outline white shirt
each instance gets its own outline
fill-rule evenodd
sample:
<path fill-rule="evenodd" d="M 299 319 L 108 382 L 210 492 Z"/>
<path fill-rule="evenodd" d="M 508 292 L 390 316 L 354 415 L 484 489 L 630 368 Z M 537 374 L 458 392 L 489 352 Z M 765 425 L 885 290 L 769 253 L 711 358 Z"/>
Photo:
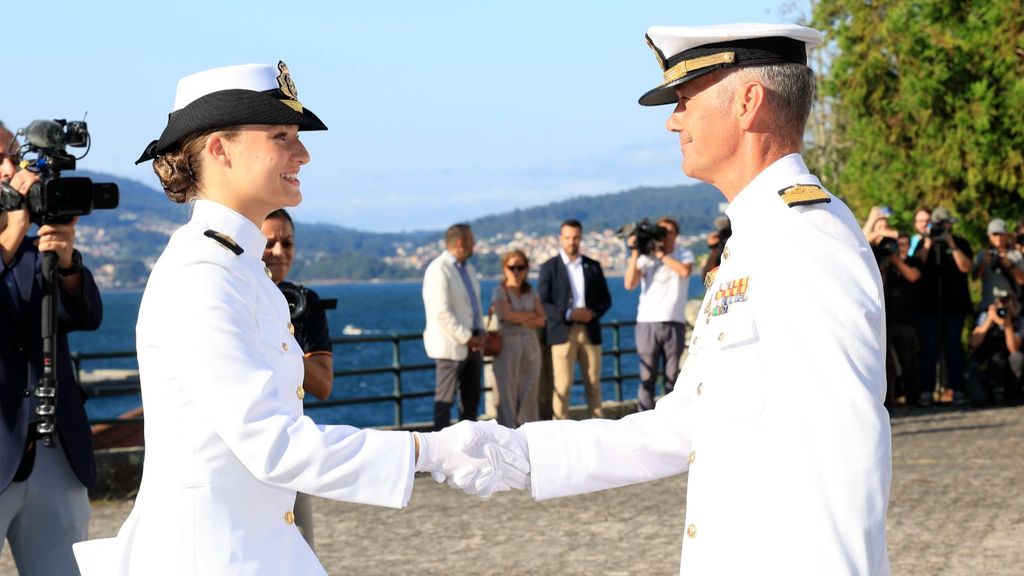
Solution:
<path fill-rule="evenodd" d="M 566 267 L 573 296 L 573 308 L 586 308 L 585 291 L 585 280 L 583 268 L 582 254 L 577 254 L 576 260 L 570 261 L 564 250 L 560 249 L 559 252 L 563 263 Z M 567 310 L 565 316 L 567 320 L 572 310 Z"/>
<path fill-rule="evenodd" d="M 681 276 L 674 270 L 657 259 L 641 254 L 637 260 L 637 266 L 642 272 L 636 322 L 672 322 L 685 323 L 685 308 L 688 297 L 690 275 Z M 670 256 L 684 264 L 692 264 L 694 260 L 693 252 L 682 246 L 676 246 Z"/>
<path fill-rule="evenodd" d="M 617 420 L 555 421 L 526 424 L 534 498 L 545 499 L 649 481 L 689 471 L 680 573 L 692 576 L 727 574 L 845 575 L 889 575 L 885 525 L 891 475 L 891 439 L 888 415 L 882 404 L 886 392 L 884 312 L 881 281 L 877 265 L 855 218 L 841 201 L 790 208 L 777 193 L 795 184 L 820 184 L 796 154 L 783 157 L 761 172 L 733 201 L 727 211 L 734 227 L 729 251 L 705 297 L 690 344 L 690 352 L 673 390 L 652 409 Z"/>
<path fill-rule="evenodd" d="M 303 353 L 289 330 L 290 311 L 282 294 L 270 278 L 261 259 L 266 240 L 259 227 L 233 210 L 211 201 L 198 200 L 189 223 L 175 232 L 150 275 L 139 313 L 137 344 L 145 422 L 146 457 L 139 495 L 117 537 L 75 544 L 75 553 L 83 576 L 247 574 L 321 575 L 325 572 L 296 528 L 291 513 L 297 490 L 333 499 L 401 508 L 407 504 L 414 480 L 413 443 L 408 433 L 318 425 L 302 414 Z M 204 234 L 209 229 L 230 237 L 243 252 L 238 254 Z"/>

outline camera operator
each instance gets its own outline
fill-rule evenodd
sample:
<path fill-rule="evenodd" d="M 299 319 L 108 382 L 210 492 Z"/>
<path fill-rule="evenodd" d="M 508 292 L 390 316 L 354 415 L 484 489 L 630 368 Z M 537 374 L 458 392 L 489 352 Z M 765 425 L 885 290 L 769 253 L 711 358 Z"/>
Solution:
<path fill-rule="evenodd" d="M 918 363 L 919 342 L 914 311 L 914 285 L 921 277 L 918 261 L 914 258 L 909 258 L 910 239 L 889 226 L 890 211 L 883 207 L 873 207 L 864 226 L 865 233 L 879 266 L 885 300 L 887 353 L 886 361 L 887 381 L 886 404 L 890 406 L 898 403 L 897 398 L 904 397 L 909 404 L 918 401 L 921 395 Z"/>
<path fill-rule="evenodd" d="M 964 376 L 964 354 L 962 338 L 966 318 L 973 310 L 968 289 L 968 277 L 971 267 L 972 251 L 966 240 L 952 233 L 953 220 L 947 208 L 939 207 L 933 210 L 926 234 L 914 255 L 920 261 L 922 275 L 917 284 L 916 298 L 919 335 L 921 342 L 921 380 L 923 389 L 919 401 L 922 405 L 930 404 L 941 350 L 945 357 L 948 376 L 948 389 L 952 391 L 951 399 L 955 405 L 964 405 L 967 401 L 963 388 Z"/>
<path fill-rule="evenodd" d="M 327 400 L 333 388 L 333 345 L 330 338 L 325 310 L 317 293 L 309 288 L 295 285 L 285 281 L 294 261 L 295 250 L 294 237 L 294 223 L 285 209 L 278 209 L 270 214 L 260 227 L 267 240 L 262 259 L 272 274 L 272 278 L 285 295 L 293 309 L 293 322 L 294 336 L 304 354 L 303 366 L 304 374 L 300 399 L 307 392 L 322 400 Z M 312 499 L 309 495 L 299 492 L 294 507 L 295 523 L 310 547 L 314 549 L 314 537 L 312 517 Z M 295 319 L 295 301 L 300 299 L 303 303 L 301 316 Z"/>
<path fill-rule="evenodd" d="M 982 280 L 982 297 L 978 310 L 985 311 L 993 301 L 995 290 L 1010 293 L 1019 299 L 1021 295 L 1021 288 L 1024 284 L 1024 257 L 1013 244 L 1004 219 L 996 218 L 988 222 L 987 233 L 990 244 L 989 248 L 978 255 L 973 268 L 973 276 Z"/>
<path fill-rule="evenodd" d="M 0 409 L 0 547 L 4 536 L 10 543 L 14 560 L 21 575 L 79 574 L 71 544 L 87 539 L 88 524 L 91 513 L 87 489 L 96 482 L 91 432 L 84 408 L 84 392 L 79 388 L 68 350 L 67 333 L 74 330 L 95 330 L 102 320 L 102 306 L 98 289 L 74 247 L 75 223 L 41 225 L 38 238 L 27 236 L 31 223 L 29 211 L 24 209 L 0 213 Z M 56 430 L 53 447 L 43 446 L 37 429 L 36 398 L 30 394 L 40 381 L 43 365 L 42 334 L 42 252 L 54 252 L 58 255 L 56 275 L 59 285 L 56 372 Z M 25 196 L 40 179 L 36 173 L 17 169 L 13 155 L 18 149 L 11 133 L 0 125 L 0 179 Z"/>
<path fill-rule="evenodd" d="M 720 265 L 725 244 L 731 236 L 732 232 L 729 217 L 725 215 L 720 215 L 714 221 L 715 230 L 708 233 L 707 240 L 708 253 L 702 271 L 702 277 L 706 277 L 708 273 Z"/>
<path fill-rule="evenodd" d="M 1024 366 L 1024 353 L 1021 348 L 1024 335 L 1024 319 L 1020 315 L 1020 302 L 1013 294 L 997 289 L 986 311 L 981 313 L 976 324 L 969 337 L 971 356 L 969 371 L 972 403 L 976 405 L 985 404 L 996 389 L 1003 388 L 1003 402 L 1012 405 L 1019 403 L 1021 397 Z"/>
<path fill-rule="evenodd" d="M 655 224 L 665 230 L 661 241 L 655 241 L 651 254 L 641 254 L 636 232 L 627 239 L 631 252 L 624 275 L 624 282 L 626 290 L 633 290 L 639 285 L 640 289 L 635 336 L 637 352 L 640 362 L 640 383 L 637 394 L 637 411 L 654 409 L 655 386 L 659 369 L 664 365 L 665 394 L 672 391 L 680 369 L 679 361 L 685 348 L 685 308 L 688 296 L 689 279 L 695 258 L 690 250 L 676 245 L 679 229 L 678 223 L 670 217 L 661 217 Z"/>

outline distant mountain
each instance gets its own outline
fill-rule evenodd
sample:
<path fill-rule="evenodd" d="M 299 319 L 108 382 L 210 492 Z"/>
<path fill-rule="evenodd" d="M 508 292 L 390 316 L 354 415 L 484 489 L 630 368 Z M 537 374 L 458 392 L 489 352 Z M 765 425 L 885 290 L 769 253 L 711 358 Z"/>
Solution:
<path fill-rule="evenodd" d="M 78 171 L 75 175 L 87 176 L 98 182 L 115 182 L 120 188 L 120 204 L 117 209 L 97 211 L 79 220 L 77 242 L 99 282 L 106 286 L 139 287 L 143 285 L 153 264 L 163 249 L 171 233 L 188 219 L 189 207 L 170 203 L 161 191 L 136 181 L 101 173 Z M 717 214 L 721 196 L 713 187 L 700 185 L 665 188 L 640 188 L 607 195 L 583 196 L 542 206 L 484 217 L 470 222 L 477 237 L 482 239 L 522 232 L 530 236 L 555 236 L 560 221 L 570 218 L 580 219 L 587 230 L 615 229 L 644 217 L 673 216 L 679 220 L 683 234 L 696 234 L 706 231 Z M 417 277 L 421 270 L 387 263 L 384 258 L 400 252 L 408 253 L 442 240 L 443 230 L 406 233 L 373 233 L 327 224 L 301 223 L 297 239 L 297 260 L 292 276 L 297 281 L 395 279 Z"/>
<path fill-rule="evenodd" d="M 695 234 L 707 231 L 712 221 L 719 213 L 718 207 L 723 198 L 717 189 L 707 184 L 656 188 L 642 187 L 616 193 L 594 196 L 581 196 L 541 206 L 480 218 L 470 224 L 478 237 L 488 237 L 517 230 L 528 234 L 541 235 L 556 234 L 560 223 L 569 218 L 580 220 L 586 230 L 618 229 L 625 224 L 647 217 L 652 220 L 665 215 L 675 218 L 680 224 L 681 234 Z"/>

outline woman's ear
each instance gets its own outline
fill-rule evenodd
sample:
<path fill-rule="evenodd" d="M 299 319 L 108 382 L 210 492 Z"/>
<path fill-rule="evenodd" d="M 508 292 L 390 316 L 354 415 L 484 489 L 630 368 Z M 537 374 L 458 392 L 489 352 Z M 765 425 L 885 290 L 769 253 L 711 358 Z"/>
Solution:
<path fill-rule="evenodd" d="M 230 166 L 231 158 L 229 141 L 225 138 L 222 133 L 216 132 L 208 136 L 204 151 L 208 159 L 218 164 L 226 166 Z"/>

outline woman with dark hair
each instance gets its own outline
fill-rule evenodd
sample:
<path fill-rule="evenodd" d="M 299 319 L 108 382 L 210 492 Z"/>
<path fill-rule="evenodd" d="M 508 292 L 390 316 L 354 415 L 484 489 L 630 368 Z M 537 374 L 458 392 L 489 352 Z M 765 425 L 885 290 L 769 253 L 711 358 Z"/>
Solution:
<path fill-rule="evenodd" d="M 151 161 L 170 200 L 193 203 L 192 219 L 174 233 L 151 273 L 141 305 L 137 327 L 137 347 L 145 422 L 146 456 L 141 486 L 132 512 L 116 538 L 77 544 L 74 549 L 83 576 L 272 574 L 315 575 L 326 574 L 294 525 L 293 507 L 297 491 L 339 500 L 400 508 L 408 504 L 415 471 L 430 471 L 461 488 L 486 494 L 526 480 L 494 471 L 478 442 L 479 430 L 468 424 L 425 435 L 319 425 L 303 415 L 303 354 L 294 336 L 287 303 L 261 259 L 267 241 L 259 227 L 270 212 L 301 202 L 299 171 L 311 158 L 298 136 L 301 130 L 325 130 L 324 124 L 300 102 L 285 64 L 275 66 L 249 65 L 216 68 L 185 77 L 178 84 L 174 109 L 160 138 L 149 145 L 138 162 Z"/>
<path fill-rule="evenodd" d="M 493 290 L 491 309 L 501 321 L 502 351 L 493 361 L 495 380 L 498 390 L 497 421 L 503 426 L 514 428 L 524 423 L 538 420 L 538 381 L 541 369 L 540 345 L 537 330 L 545 325 L 546 315 L 542 304 L 536 292 L 532 290 L 527 278 L 530 260 L 522 250 L 512 250 L 504 255 L 502 262 L 502 282 Z"/>

